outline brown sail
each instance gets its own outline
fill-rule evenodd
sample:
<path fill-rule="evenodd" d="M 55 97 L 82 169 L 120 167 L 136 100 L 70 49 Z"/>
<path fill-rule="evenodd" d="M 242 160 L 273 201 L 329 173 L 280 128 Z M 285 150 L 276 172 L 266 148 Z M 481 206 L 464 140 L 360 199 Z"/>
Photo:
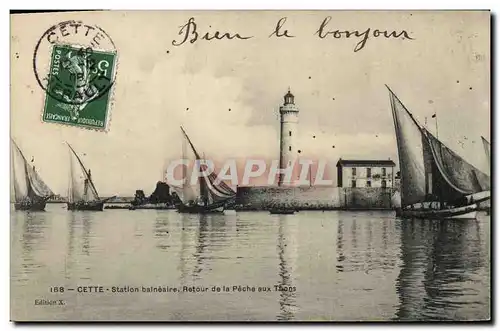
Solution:
<path fill-rule="evenodd" d="M 462 195 L 467 195 L 490 190 L 490 177 L 482 172 L 459 156 L 459 155 L 447 147 L 428 131 L 424 129 L 430 144 L 435 164 L 441 175 L 451 189 Z"/>
<path fill-rule="evenodd" d="M 194 167 L 201 173 L 204 173 L 204 175 L 199 178 L 199 183 L 198 187 L 199 191 L 199 195 L 193 200 L 200 200 L 197 205 L 190 206 L 184 205 L 179 208 L 179 212 L 207 212 L 210 210 L 218 209 L 224 206 L 229 200 L 235 196 L 235 192 L 226 184 L 222 182 L 218 183 L 216 182 L 217 176 L 213 171 L 209 174 L 205 174 L 204 169 L 201 161 L 205 160 L 200 155 L 194 146 L 184 129 L 181 127 L 184 138 L 190 146 L 195 158 L 195 163 Z M 186 199 L 187 194 L 186 190 L 187 188 L 184 184 L 183 203 L 185 204 L 189 203 Z M 189 193 L 193 193 L 194 189 L 191 189 Z"/>
<path fill-rule="evenodd" d="M 490 190 L 490 177 L 473 166 L 445 145 L 417 122 L 413 116 L 392 91 L 388 87 L 390 94 L 391 105 L 396 133 L 401 173 L 401 203 L 402 207 L 420 203 L 434 201 L 455 203 L 459 199 L 469 195 Z"/>

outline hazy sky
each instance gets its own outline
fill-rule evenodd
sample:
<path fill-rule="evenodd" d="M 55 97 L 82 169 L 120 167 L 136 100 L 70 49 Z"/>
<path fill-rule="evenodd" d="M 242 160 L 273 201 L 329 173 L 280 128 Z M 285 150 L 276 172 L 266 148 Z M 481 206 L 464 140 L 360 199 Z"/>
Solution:
<path fill-rule="evenodd" d="M 102 196 L 114 194 L 132 195 L 136 189 L 144 189 L 148 195 L 153 189 L 167 161 L 181 156 L 180 124 L 184 126 L 198 149 L 213 159 L 256 157 L 278 159 L 278 109 L 289 85 L 299 107 L 299 147 L 304 157 L 326 157 L 334 166 L 339 157 L 363 159 L 377 158 L 398 160 L 388 92 L 383 84 L 388 84 L 421 123 L 428 117 L 430 131 L 435 132 L 435 122 L 429 118 L 437 111 L 439 122 L 439 136 L 443 142 L 480 169 L 484 169 L 484 154 L 479 136 L 490 138 L 490 12 L 149 12 L 109 12 L 12 15 L 11 23 L 11 133 L 27 155 L 34 156 L 40 174 L 55 192 L 65 195 L 67 191 L 69 158 L 64 141 L 70 142 L 79 153 L 86 153 L 82 160 L 91 169 L 97 188 Z M 51 25 L 68 19 L 81 20 L 88 24 L 96 24 L 106 31 L 114 41 L 119 56 L 109 132 L 105 133 L 41 122 L 44 94 L 35 79 L 32 63 L 35 43 Z M 352 51 L 361 38 L 337 39 L 330 36 L 322 40 L 314 34 L 326 16 L 332 17 L 326 30 L 406 30 L 414 40 L 375 38 L 371 36 L 359 52 Z M 178 29 L 191 17 L 195 18 L 200 34 L 216 30 L 254 37 L 247 40 L 198 41 L 174 47 L 171 40 L 182 40 Z M 288 18 L 284 26 L 294 38 L 268 38 L 280 17 Z"/>

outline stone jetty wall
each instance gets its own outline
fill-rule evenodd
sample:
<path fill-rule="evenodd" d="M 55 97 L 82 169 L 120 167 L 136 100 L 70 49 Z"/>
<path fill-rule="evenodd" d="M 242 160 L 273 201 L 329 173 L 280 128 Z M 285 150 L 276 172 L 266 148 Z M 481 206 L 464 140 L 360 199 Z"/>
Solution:
<path fill-rule="evenodd" d="M 251 187 L 237 187 L 236 204 L 238 210 L 264 210 L 276 206 L 301 209 L 392 209 L 394 206 L 393 196 L 395 191 L 390 188 L 351 188 L 329 187 L 288 187 L 266 186 L 255 186 Z"/>

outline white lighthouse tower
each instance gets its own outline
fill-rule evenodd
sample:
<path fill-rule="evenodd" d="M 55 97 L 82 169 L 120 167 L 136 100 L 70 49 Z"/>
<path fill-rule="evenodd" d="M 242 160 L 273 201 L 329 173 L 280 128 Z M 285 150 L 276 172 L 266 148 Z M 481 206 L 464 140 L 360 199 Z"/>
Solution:
<path fill-rule="evenodd" d="M 296 159 L 297 146 L 296 144 L 298 124 L 298 116 L 299 110 L 294 101 L 294 96 L 289 89 L 287 93 L 284 97 L 284 104 L 280 108 L 281 127 L 280 138 L 280 169 L 285 169 L 291 165 L 295 165 Z M 285 183 L 285 174 L 281 173 L 280 172 L 278 185 L 280 186 L 292 183 Z M 295 179 L 294 176 L 295 171 L 292 171 L 291 182 Z"/>

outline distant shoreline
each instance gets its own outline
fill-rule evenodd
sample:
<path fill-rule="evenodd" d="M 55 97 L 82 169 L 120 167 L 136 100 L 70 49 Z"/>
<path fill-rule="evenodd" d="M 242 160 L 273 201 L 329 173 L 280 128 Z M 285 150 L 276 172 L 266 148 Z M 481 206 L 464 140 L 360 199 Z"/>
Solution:
<path fill-rule="evenodd" d="M 108 203 L 115 204 L 129 204 L 135 199 L 132 197 L 124 197 L 120 198 L 116 198 L 105 203 L 110 204 Z M 50 199 L 45 203 L 50 204 L 67 203 L 67 200 L 63 198 L 62 199 L 52 200 Z M 13 204 L 16 202 L 11 200 L 10 203 Z M 103 199 L 109 199 L 106 197 L 100 197 Z"/>

